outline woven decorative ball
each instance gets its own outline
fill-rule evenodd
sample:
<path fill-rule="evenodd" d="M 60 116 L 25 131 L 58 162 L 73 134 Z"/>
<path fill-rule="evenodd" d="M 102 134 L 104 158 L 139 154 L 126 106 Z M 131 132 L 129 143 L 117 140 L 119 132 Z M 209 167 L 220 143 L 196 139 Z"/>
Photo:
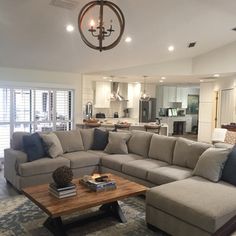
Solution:
<path fill-rule="evenodd" d="M 63 166 L 58 168 L 53 172 L 52 176 L 54 181 L 58 187 L 64 187 L 66 186 L 72 181 L 73 177 L 73 173 L 71 169 L 72 168 L 70 168 L 66 166 Z"/>

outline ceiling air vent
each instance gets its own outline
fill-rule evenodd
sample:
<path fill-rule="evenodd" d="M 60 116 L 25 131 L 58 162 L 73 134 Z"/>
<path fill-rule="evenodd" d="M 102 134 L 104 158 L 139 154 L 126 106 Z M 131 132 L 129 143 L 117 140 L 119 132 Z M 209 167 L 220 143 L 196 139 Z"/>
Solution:
<path fill-rule="evenodd" d="M 196 43 L 196 41 L 194 42 L 190 42 L 188 46 L 190 48 L 195 47 Z"/>
<path fill-rule="evenodd" d="M 78 1 L 74 0 L 51 0 L 50 6 L 51 5 L 67 9 L 72 10 L 76 8 L 78 4 Z"/>

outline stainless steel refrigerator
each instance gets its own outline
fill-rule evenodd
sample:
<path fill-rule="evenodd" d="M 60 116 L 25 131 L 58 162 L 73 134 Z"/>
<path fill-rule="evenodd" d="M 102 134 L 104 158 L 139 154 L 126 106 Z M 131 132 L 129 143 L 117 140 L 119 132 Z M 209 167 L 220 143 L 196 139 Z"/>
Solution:
<path fill-rule="evenodd" d="M 151 122 L 155 122 L 156 120 L 156 98 L 152 98 L 148 101 L 140 101 L 139 104 L 139 122 L 144 122 L 142 123 Z"/>

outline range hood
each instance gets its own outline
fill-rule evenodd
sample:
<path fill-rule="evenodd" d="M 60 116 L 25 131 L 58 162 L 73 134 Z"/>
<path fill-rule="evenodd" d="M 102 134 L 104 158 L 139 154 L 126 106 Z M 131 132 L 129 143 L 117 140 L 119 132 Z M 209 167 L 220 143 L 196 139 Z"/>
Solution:
<path fill-rule="evenodd" d="M 127 99 L 123 98 L 125 97 L 121 95 L 120 92 L 120 83 L 118 82 L 113 82 L 112 85 L 112 91 L 110 96 L 110 100 L 113 101 L 127 101 Z"/>

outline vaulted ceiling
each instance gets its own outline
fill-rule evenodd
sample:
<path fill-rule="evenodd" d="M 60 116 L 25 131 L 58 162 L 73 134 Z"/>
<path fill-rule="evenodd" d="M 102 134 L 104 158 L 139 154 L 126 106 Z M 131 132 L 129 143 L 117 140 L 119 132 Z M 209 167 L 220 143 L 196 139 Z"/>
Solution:
<path fill-rule="evenodd" d="M 100 53 L 87 47 L 82 41 L 79 35 L 77 27 L 77 21 L 78 13 L 83 5 L 89 1 L 82 0 L 73 0 L 78 2 L 75 8 L 71 10 L 50 5 L 51 0 L 0 0 L 0 66 L 13 67 L 31 69 L 38 69 L 78 73 L 90 73 L 96 71 L 114 70 L 124 68 L 194 57 L 220 47 L 236 40 L 236 32 L 231 30 L 236 26 L 236 0 L 122 0 L 112 1 L 118 4 L 123 11 L 126 19 L 126 27 L 123 39 L 117 47 L 111 50 Z M 69 33 L 64 29 L 68 23 L 75 25 L 76 29 L 73 33 Z M 197 41 L 196 47 L 189 49 L 187 46 L 190 41 Z M 175 47 L 175 51 L 171 54 L 166 48 L 172 43 Z M 130 44 L 125 43 L 124 39 L 127 35 L 131 36 L 133 40 Z"/>

